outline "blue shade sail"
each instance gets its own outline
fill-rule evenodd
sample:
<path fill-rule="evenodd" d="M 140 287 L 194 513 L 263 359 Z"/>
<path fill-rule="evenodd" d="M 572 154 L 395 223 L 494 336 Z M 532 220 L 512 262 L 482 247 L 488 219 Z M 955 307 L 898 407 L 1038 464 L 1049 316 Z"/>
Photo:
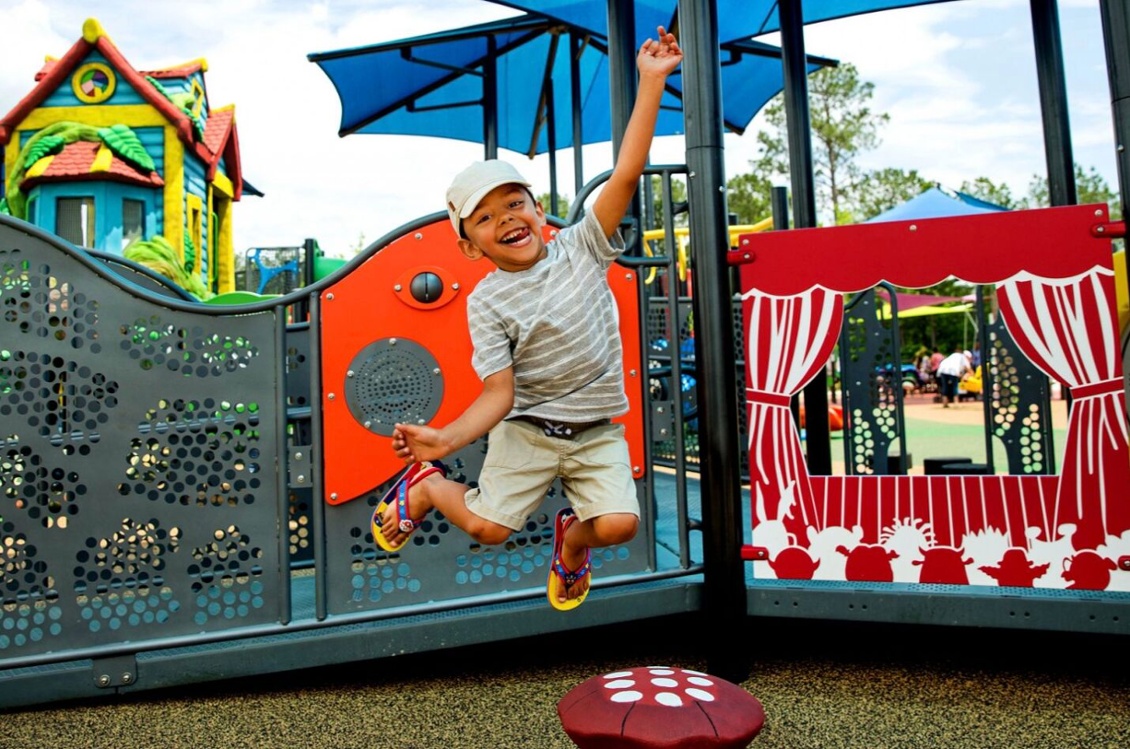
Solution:
<path fill-rule="evenodd" d="M 442 137 L 486 144 L 493 129 L 498 147 L 532 157 L 576 145 L 612 141 L 607 41 L 601 36 L 562 22 L 537 16 L 518 17 L 370 46 L 308 54 L 335 85 L 342 107 L 339 134 L 368 133 Z M 746 40 L 721 45 L 724 125 L 731 132 L 742 133 L 757 112 L 783 88 L 783 75 L 779 47 Z M 684 133 L 681 95 L 684 86 L 681 72 L 670 76 L 656 131 L 660 136 Z M 809 73 L 836 61 L 809 56 Z M 580 113 L 579 123 L 574 123 L 574 109 Z"/>
<path fill-rule="evenodd" d="M 946 191 L 936 187 L 932 187 L 915 197 L 869 219 L 868 223 L 891 221 L 914 220 L 943 217 L 971 215 L 1004 211 L 1006 208 L 958 191 Z"/>
<path fill-rule="evenodd" d="M 778 0 L 716 0 L 720 40 L 745 39 L 780 30 L 778 14 Z M 488 0 L 497 4 L 550 17 L 607 37 L 608 0 Z M 843 18 L 877 11 L 952 1 L 948 0 L 803 0 L 803 16 L 806 24 Z M 634 0 L 635 38 L 640 42 L 655 35 L 657 25 L 677 28 L 676 0 Z"/>

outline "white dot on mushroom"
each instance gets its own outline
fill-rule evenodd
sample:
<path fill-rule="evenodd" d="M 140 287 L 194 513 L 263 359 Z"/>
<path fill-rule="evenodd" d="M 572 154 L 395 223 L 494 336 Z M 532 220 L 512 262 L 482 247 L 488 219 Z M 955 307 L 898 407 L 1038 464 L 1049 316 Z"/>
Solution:
<path fill-rule="evenodd" d="M 640 700 L 644 696 L 639 691 L 629 690 L 614 693 L 609 699 L 613 702 L 621 703 L 628 702 L 635 702 Z"/>
<path fill-rule="evenodd" d="M 635 681 L 631 679 L 622 679 L 609 682 L 604 685 L 606 689 L 621 689 L 635 685 Z"/>

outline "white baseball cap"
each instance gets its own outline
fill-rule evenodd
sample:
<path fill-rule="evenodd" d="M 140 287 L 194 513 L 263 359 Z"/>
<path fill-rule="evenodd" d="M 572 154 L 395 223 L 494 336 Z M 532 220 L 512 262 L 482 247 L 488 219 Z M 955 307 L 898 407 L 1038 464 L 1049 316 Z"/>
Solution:
<path fill-rule="evenodd" d="M 446 193 L 447 209 L 454 229 L 459 235 L 461 221 L 469 216 L 477 207 L 480 201 L 495 188 L 507 184 L 518 184 L 530 188 L 530 183 L 508 162 L 495 159 L 475 162 L 456 175 Z"/>

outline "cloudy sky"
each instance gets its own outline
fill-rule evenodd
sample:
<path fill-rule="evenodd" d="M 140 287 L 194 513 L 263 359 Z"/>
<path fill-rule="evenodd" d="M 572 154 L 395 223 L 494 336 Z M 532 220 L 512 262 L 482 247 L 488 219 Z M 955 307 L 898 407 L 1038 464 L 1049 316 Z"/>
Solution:
<path fill-rule="evenodd" d="M 34 86 L 34 76 L 47 56 L 60 57 L 81 35 L 83 20 L 93 16 L 135 68 L 153 70 L 201 58 L 208 62 L 207 89 L 212 106 L 235 104 L 245 178 L 266 194 L 264 198 L 246 197 L 235 209 L 236 248 L 292 245 L 314 236 L 328 255 L 346 256 L 414 219 L 440 210 L 449 175 L 483 154 L 480 145 L 435 139 L 369 135 L 337 136 L 341 106 L 329 79 L 307 58 L 308 54 L 388 41 L 514 15 L 514 11 L 484 0 L 430 0 L 425 4 L 403 0 L 181 0 L 177 2 L 118 0 L 95 10 L 89 0 L 0 0 L 4 55 L 0 71 L 0 112 L 7 112 Z M 1028 0 L 961 0 L 808 26 L 807 51 L 856 64 L 862 79 L 875 84 L 873 110 L 891 115 L 879 148 L 860 159 L 864 167 L 917 169 L 922 176 L 953 188 L 981 176 L 1009 185 L 1016 196 L 1025 195 L 1032 175 L 1046 173 Z M 1095 169 L 1117 190 L 1110 100 L 1097 0 L 1058 0 L 1076 163 Z M 727 172 L 743 173 L 756 153 L 757 118 L 744 136 L 726 135 Z M 542 190 L 549 189 L 546 161 L 504 152 Z M 658 138 L 651 156 L 655 163 L 685 162 L 681 138 Z M 588 175 L 611 167 L 609 146 L 589 146 L 583 154 Z M 572 195 L 570 151 L 560 155 L 562 193 Z"/>

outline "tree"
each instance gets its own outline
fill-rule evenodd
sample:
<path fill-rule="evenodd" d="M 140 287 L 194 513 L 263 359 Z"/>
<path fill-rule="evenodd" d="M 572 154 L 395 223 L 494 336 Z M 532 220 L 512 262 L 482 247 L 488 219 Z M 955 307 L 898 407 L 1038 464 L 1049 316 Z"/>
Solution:
<path fill-rule="evenodd" d="M 885 168 L 870 172 L 859 184 L 853 202 L 855 206 L 854 215 L 844 215 L 842 224 L 856 220 L 867 220 L 919 195 L 934 184 L 919 175 L 918 170 L 906 170 L 894 168 Z"/>
<path fill-rule="evenodd" d="M 730 178 L 727 183 L 727 193 L 728 211 L 737 217 L 737 224 L 754 224 L 771 215 L 771 195 L 772 185 L 769 179 L 756 172 L 752 172 Z"/>
<path fill-rule="evenodd" d="M 863 180 L 863 172 L 854 160 L 859 153 L 879 146 L 879 129 L 889 121 L 889 114 L 872 112 L 868 104 L 873 95 L 874 84 L 860 80 L 857 68 L 848 62 L 837 67 L 824 68 L 809 76 L 809 105 L 812 145 L 813 170 L 818 204 L 826 207 L 825 214 L 834 221 L 839 217 L 849 215 L 853 195 Z M 766 120 L 770 127 L 758 133 L 757 138 L 761 151 L 760 157 L 751 164 L 755 172 L 769 178 L 789 175 L 787 144 L 786 117 L 783 99 L 779 94 L 765 109 Z"/>
<path fill-rule="evenodd" d="M 1011 191 L 1007 184 L 996 184 L 986 177 L 978 177 L 971 182 L 966 181 L 961 184 L 960 191 L 978 199 L 1009 209 L 1021 208 L 1025 207 L 1022 203 L 1018 203 L 1012 196 Z"/>
<path fill-rule="evenodd" d="M 650 180 L 648 187 L 651 197 L 650 213 L 644 218 L 648 228 L 663 228 L 665 217 L 663 202 L 662 179 L 658 174 L 646 178 Z M 686 210 L 687 196 L 685 184 L 678 179 L 671 179 L 671 198 L 675 214 L 673 220 L 674 227 L 688 226 L 689 218 Z"/>
<path fill-rule="evenodd" d="M 567 217 L 570 207 L 570 197 L 558 193 L 557 200 L 557 214 L 552 214 L 562 218 Z M 551 194 L 547 192 L 540 195 L 536 196 L 535 200 L 539 202 L 547 215 L 551 215 Z"/>
<path fill-rule="evenodd" d="M 1086 172 L 1080 164 L 1074 164 L 1074 173 L 1078 204 L 1105 203 L 1110 207 L 1111 218 L 1117 220 L 1121 217 L 1120 206 L 1117 195 L 1093 166 Z M 1040 175 L 1033 175 L 1029 183 L 1026 207 L 1050 207 L 1048 180 Z"/>

